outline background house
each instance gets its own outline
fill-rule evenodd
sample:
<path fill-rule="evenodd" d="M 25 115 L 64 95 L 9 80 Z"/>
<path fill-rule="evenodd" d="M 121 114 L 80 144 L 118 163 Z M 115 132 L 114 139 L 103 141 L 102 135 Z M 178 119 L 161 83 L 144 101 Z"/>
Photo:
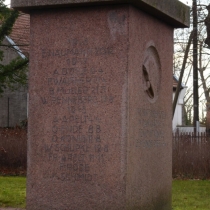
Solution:
<path fill-rule="evenodd" d="M 20 124 L 20 122 L 27 118 L 27 88 L 20 88 L 13 92 L 7 88 L 0 99 L 0 127 L 13 127 Z M 14 25 L 12 32 L 9 36 L 4 38 L 3 44 L 11 46 L 9 47 L 5 47 L 1 46 L 1 48 L 4 52 L 4 58 L 1 64 L 8 64 L 10 61 L 18 56 L 25 58 L 25 56 L 28 56 L 29 48 L 30 18 L 28 14 L 21 13 Z"/>
<path fill-rule="evenodd" d="M 186 125 L 186 118 L 184 115 L 184 98 L 187 88 L 188 87 L 182 84 L 180 90 L 178 99 L 174 115 L 172 122 L 172 126 L 173 132 L 178 132 L 182 133 L 183 132 L 187 132 L 189 133 L 194 132 L 194 127 L 189 125 Z M 177 87 L 178 83 L 178 79 L 174 74 L 173 79 L 173 99 L 174 101 L 175 94 Z M 206 128 L 204 125 L 200 125 L 198 132 L 206 132 Z"/>
<path fill-rule="evenodd" d="M 182 84 L 180 90 L 175 111 L 174 116 L 172 122 L 172 127 L 173 131 L 176 131 L 178 125 L 179 126 L 185 125 L 185 122 L 183 114 L 184 98 L 186 91 L 187 87 Z M 178 79 L 174 74 L 173 77 L 173 101 L 175 96 L 175 95 L 178 83 Z"/>

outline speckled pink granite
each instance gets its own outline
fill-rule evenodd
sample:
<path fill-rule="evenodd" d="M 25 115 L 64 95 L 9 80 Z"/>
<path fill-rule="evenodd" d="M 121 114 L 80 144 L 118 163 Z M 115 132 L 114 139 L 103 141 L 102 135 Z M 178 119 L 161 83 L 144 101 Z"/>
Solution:
<path fill-rule="evenodd" d="M 27 210 L 97 210 L 101 209 L 110 210 L 136 209 L 149 210 L 171 210 L 171 124 L 172 78 L 173 28 L 129 5 L 119 5 L 117 6 L 98 6 L 92 7 L 40 10 L 36 10 L 31 13 L 31 39 L 29 89 L 29 112 L 27 198 Z"/>

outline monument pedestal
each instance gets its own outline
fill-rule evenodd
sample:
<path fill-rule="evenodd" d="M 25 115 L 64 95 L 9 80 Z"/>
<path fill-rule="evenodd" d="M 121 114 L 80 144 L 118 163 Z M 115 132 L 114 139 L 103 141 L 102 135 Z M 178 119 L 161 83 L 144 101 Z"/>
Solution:
<path fill-rule="evenodd" d="M 187 24 L 177 20 L 171 25 L 160 20 L 135 5 L 135 3 L 125 4 L 109 5 L 80 6 L 79 0 L 77 7 L 71 7 L 71 1 L 54 1 L 54 6 L 61 3 L 70 7 L 54 8 L 49 7 L 50 1 L 42 1 L 38 3 L 13 0 L 11 6 L 29 11 L 31 16 L 31 27 L 29 89 L 28 167 L 27 186 L 27 210 L 97 210 L 101 209 L 112 210 L 134 209 L 151 210 L 170 210 L 171 206 L 172 156 L 171 152 L 172 96 L 172 83 L 173 27 Z M 43 2 L 47 4 L 47 8 L 38 9 Z"/>

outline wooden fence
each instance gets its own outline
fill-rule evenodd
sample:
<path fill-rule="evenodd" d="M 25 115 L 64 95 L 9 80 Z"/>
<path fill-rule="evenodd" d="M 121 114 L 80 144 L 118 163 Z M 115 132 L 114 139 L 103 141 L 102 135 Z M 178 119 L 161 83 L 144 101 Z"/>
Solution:
<path fill-rule="evenodd" d="M 25 174 L 26 170 L 27 154 L 27 133 L 26 129 L 22 129 L 17 127 L 15 128 L 0 128 L 0 175 L 5 174 L 10 175 L 10 174 L 14 175 L 21 174 Z"/>
<path fill-rule="evenodd" d="M 192 133 L 174 133 L 173 136 L 173 178 L 189 178 L 210 179 L 210 135 L 206 135 L 205 133 L 200 133 L 197 137 Z M 0 128 L 0 174 L 5 173 L 5 170 L 10 170 L 18 174 L 25 173 L 26 169 L 27 149 L 27 134 L 26 129 L 15 128 L 11 129 Z"/>
<path fill-rule="evenodd" d="M 183 178 L 194 178 L 205 179 L 210 178 L 210 135 L 206 135 L 205 133 L 199 133 L 199 135 L 194 135 L 194 133 L 175 133 L 177 134 L 173 134 L 173 176 L 174 178 L 178 177 Z"/>

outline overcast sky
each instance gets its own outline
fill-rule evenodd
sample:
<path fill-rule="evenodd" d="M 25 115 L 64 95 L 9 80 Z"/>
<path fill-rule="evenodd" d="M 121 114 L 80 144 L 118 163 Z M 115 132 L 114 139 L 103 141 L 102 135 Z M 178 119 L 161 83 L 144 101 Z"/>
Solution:
<path fill-rule="evenodd" d="M 192 4 L 192 0 L 178 0 L 184 3 L 189 6 Z"/>
<path fill-rule="evenodd" d="M 10 0 L 5 0 L 5 4 L 8 5 L 10 5 Z"/>

